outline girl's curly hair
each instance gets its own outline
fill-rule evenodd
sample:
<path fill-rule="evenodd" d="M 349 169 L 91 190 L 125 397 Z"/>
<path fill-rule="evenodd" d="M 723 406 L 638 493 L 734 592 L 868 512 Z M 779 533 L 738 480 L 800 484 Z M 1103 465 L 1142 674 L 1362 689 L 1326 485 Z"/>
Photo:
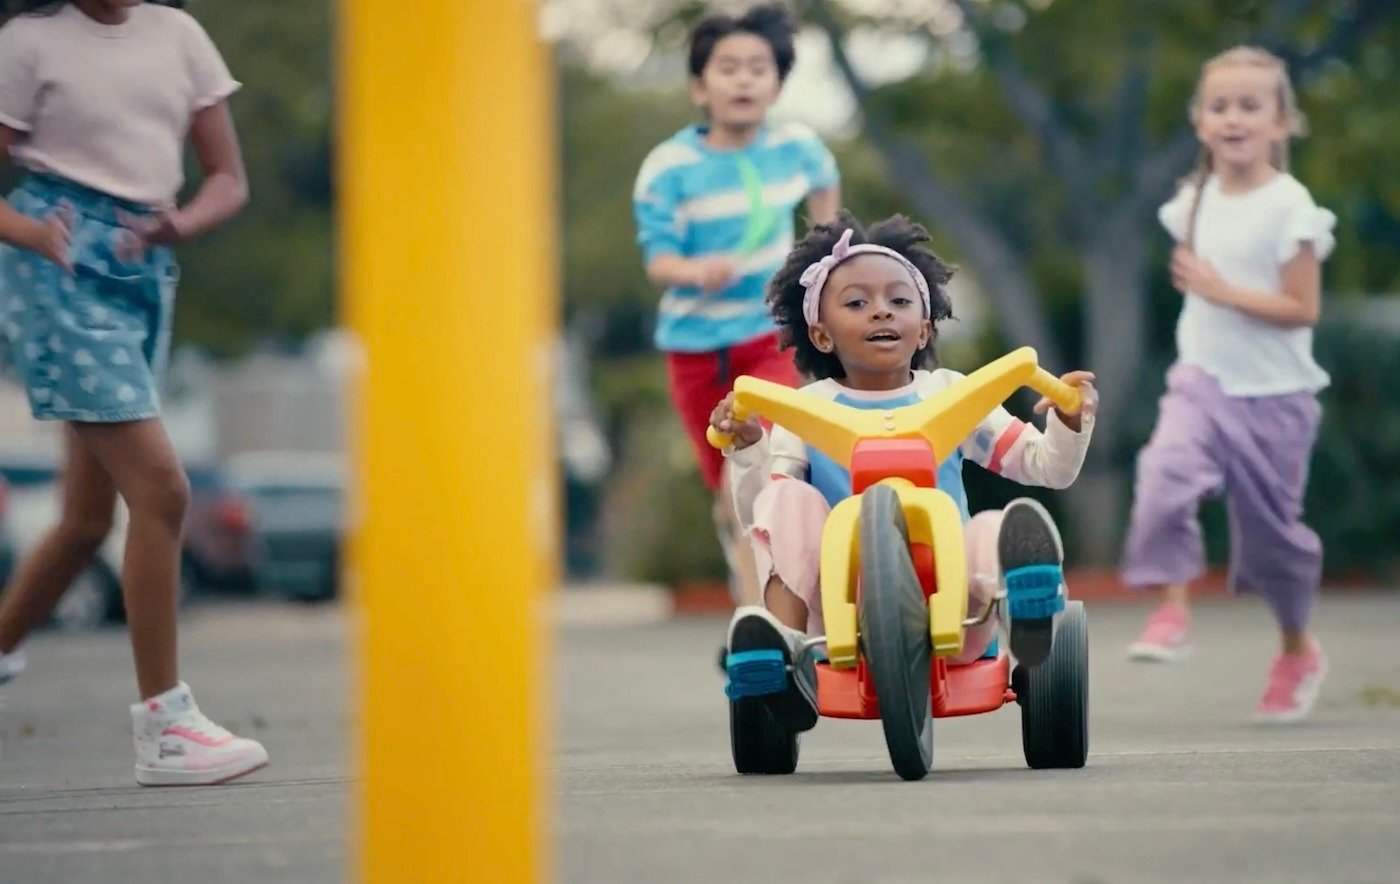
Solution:
<path fill-rule="evenodd" d="M 896 215 L 875 223 L 866 231 L 848 211 L 842 209 L 834 223 L 814 226 L 789 254 L 785 262 L 770 282 L 766 300 L 778 325 L 782 347 L 795 349 L 795 362 L 799 371 L 816 380 L 845 377 L 844 368 L 835 354 L 821 352 L 811 341 L 803 311 L 805 291 L 799 279 L 809 265 L 828 255 L 847 229 L 854 230 L 851 245 L 869 243 L 884 246 L 904 256 L 925 277 L 930 293 L 931 319 L 936 325 L 927 345 L 916 352 L 911 361 L 911 368 L 918 369 L 936 359 L 935 348 L 938 321 L 952 318 L 952 304 L 944 288 L 956 269 L 944 262 L 925 246 L 932 238 L 923 226 L 903 215 Z"/>

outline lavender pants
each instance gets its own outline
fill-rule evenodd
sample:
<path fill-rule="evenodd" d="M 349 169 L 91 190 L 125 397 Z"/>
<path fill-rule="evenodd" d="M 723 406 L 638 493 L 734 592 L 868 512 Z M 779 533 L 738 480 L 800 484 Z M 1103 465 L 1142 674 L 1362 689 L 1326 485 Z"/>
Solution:
<path fill-rule="evenodd" d="M 1197 512 L 1202 498 L 1223 494 L 1227 503 L 1231 543 L 1230 584 L 1233 591 L 1256 593 L 1269 603 L 1282 629 L 1301 630 L 1308 624 L 1320 580 L 1323 553 L 1318 536 L 1302 522 L 1302 505 L 1311 452 L 1319 427 L 1320 407 L 1314 395 L 1305 393 L 1257 397 L 1226 396 L 1215 379 L 1196 366 L 1177 365 L 1170 371 L 1155 430 L 1138 460 L 1134 501 L 1122 567 L 1124 583 L 1133 588 L 1190 581 L 1205 572 L 1204 550 Z"/>

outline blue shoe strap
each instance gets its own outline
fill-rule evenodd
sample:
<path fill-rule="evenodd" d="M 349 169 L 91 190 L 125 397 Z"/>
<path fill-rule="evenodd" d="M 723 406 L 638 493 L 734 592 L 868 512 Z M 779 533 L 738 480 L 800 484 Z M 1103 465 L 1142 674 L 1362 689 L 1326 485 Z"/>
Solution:
<path fill-rule="evenodd" d="M 1059 564 L 1025 566 L 1008 570 L 1003 575 L 1007 593 L 1007 612 L 1012 620 L 1030 620 L 1047 618 L 1059 613 L 1064 609 L 1063 570 Z"/>
<path fill-rule="evenodd" d="M 763 649 L 729 653 L 726 659 L 727 668 L 754 662 L 769 662 L 774 661 L 783 662 L 784 656 L 782 650 Z"/>
<path fill-rule="evenodd" d="M 726 659 L 727 680 L 725 686 L 725 694 L 731 700 L 747 697 L 776 694 L 786 690 L 788 685 L 788 666 L 783 651 L 774 649 L 759 650 L 730 653 Z"/>
<path fill-rule="evenodd" d="M 1029 565 L 1005 571 L 1004 578 L 1008 590 L 1052 589 L 1056 591 L 1063 582 L 1063 569 L 1061 565 L 1049 564 L 1047 565 Z"/>

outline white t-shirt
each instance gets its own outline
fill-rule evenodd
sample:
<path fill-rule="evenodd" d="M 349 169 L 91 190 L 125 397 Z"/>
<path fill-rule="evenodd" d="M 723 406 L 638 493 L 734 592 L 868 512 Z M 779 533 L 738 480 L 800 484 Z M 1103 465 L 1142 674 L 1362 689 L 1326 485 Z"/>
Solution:
<path fill-rule="evenodd" d="M 1281 269 L 1297 255 L 1302 242 L 1310 242 L 1320 262 L 1333 251 L 1335 214 L 1317 206 L 1306 188 L 1292 176 L 1281 172 L 1262 185 L 1244 194 L 1223 194 L 1214 175 L 1206 181 L 1196 221 L 1193 240 L 1195 253 L 1213 265 L 1225 280 L 1235 286 L 1282 297 Z M 1186 294 L 1177 327 L 1178 362 L 1203 368 L 1219 382 L 1224 393 L 1234 396 L 1259 396 L 1319 391 L 1331 380 L 1312 355 L 1313 330 L 1309 327 L 1284 328 L 1192 294 Z M 1178 242 L 1184 242 L 1195 188 L 1187 184 L 1159 210 L 1159 220 Z"/>
<path fill-rule="evenodd" d="M 60 176 L 111 195 L 153 206 L 170 205 L 183 182 L 183 147 L 194 112 L 221 102 L 239 88 L 211 40 L 194 18 L 179 9 L 146 3 L 132 7 L 122 25 L 103 25 L 66 2 L 53 14 L 20 14 L 0 28 L 0 122 L 24 134 L 11 150 L 16 162 L 30 169 Z"/>

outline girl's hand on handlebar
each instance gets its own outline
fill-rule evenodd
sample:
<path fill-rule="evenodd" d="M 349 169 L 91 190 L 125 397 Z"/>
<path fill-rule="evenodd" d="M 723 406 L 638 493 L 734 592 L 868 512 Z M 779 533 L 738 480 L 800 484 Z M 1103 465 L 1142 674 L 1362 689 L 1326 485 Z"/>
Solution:
<path fill-rule="evenodd" d="M 1064 384 L 1080 389 L 1081 403 L 1079 411 L 1073 414 L 1068 414 L 1056 407 L 1056 413 L 1062 423 L 1069 429 L 1075 432 L 1080 432 L 1084 416 L 1092 417 L 1096 414 L 1099 398 L 1097 391 L 1093 385 L 1094 373 L 1086 371 L 1072 371 L 1059 378 Z M 1034 413 L 1039 414 L 1046 413 L 1054 404 L 1049 398 L 1042 398 L 1034 407 Z"/>
<path fill-rule="evenodd" d="M 733 439 L 733 449 L 737 451 L 756 443 L 762 438 L 763 430 L 756 416 L 744 421 L 736 420 L 734 414 L 734 393 L 730 392 L 713 410 L 710 420 L 711 426 L 723 433 L 730 434 Z"/>

